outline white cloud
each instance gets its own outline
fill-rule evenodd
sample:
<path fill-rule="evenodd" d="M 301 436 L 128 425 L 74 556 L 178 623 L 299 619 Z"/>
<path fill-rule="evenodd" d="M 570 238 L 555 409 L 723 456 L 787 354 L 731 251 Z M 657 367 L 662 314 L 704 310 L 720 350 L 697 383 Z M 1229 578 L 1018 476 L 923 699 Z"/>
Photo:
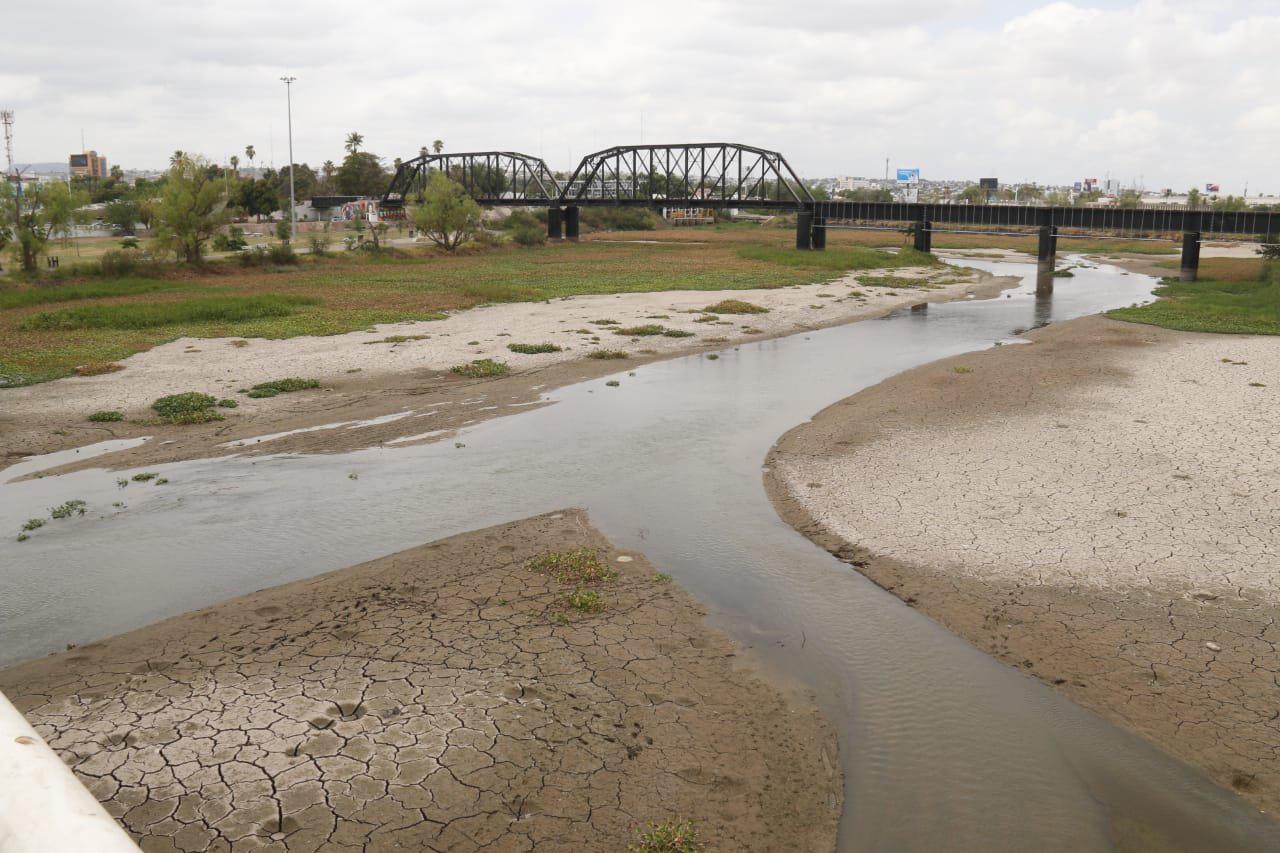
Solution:
<path fill-rule="evenodd" d="M 82 126 L 88 143 L 122 166 L 160 166 L 175 147 L 222 158 L 253 143 L 261 161 L 286 159 L 282 72 L 294 74 L 295 151 L 300 160 L 338 159 L 346 131 L 360 129 L 371 149 L 391 159 L 441 136 L 452 150 L 506 148 L 541 153 L 562 169 L 591 149 L 639 140 L 642 120 L 645 141 L 737 140 L 780 149 L 803 175 L 879 174 L 886 154 L 900 165 L 921 166 L 926 175 L 1064 181 L 1087 174 L 1144 175 L 1148 186 L 1188 186 L 1208 179 L 1280 192 L 1273 107 L 1280 14 L 1272 0 L 1091 0 L 1032 4 L 1010 0 L 658 0 L 635 4 L 496 0 L 483 6 L 395 1 L 361 6 L 335 0 L 269 4 L 239 0 L 217 3 L 117 1 L 109 14 L 84 15 L 82 4 L 54 0 L 6 11 L 6 31 L 24 33 L 0 55 L 0 105 L 18 112 L 18 157 L 25 160 L 61 160 L 78 145 Z"/>

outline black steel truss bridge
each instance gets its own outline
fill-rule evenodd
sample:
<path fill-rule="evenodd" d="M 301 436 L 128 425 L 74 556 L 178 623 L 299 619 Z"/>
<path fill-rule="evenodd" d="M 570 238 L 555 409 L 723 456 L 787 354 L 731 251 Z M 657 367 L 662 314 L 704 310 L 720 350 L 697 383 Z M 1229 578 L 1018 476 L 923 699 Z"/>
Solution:
<path fill-rule="evenodd" d="M 912 232 L 916 250 L 931 252 L 933 233 L 952 231 L 1038 235 L 1040 266 L 1053 267 L 1058 237 L 1085 236 L 1125 239 L 1166 239 L 1182 234 L 1182 276 L 1195 278 L 1201 242 L 1217 236 L 1260 236 L 1280 234 L 1280 213 L 1197 211 L 1181 209 L 853 202 L 815 199 L 781 153 L 742 144 L 721 142 L 662 145 L 616 146 L 586 155 L 567 179 L 559 179 L 541 158 L 517 152 L 495 151 L 420 155 L 399 164 L 381 204 L 390 210 L 413 202 L 424 190 L 433 173 L 443 173 L 460 184 L 480 205 L 547 207 L 549 237 L 578 239 L 580 206 L 632 206 L 656 208 L 706 208 L 795 212 L 797 249 L 824 249 L 828 228 L 879 229 L 894 227 Z"/>

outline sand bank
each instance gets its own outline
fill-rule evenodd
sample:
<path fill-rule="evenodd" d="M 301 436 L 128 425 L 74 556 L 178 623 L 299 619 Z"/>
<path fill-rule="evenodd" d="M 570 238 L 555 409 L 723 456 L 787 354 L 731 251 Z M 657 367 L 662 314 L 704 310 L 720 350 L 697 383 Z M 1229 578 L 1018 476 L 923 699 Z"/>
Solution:
<path fill-rule="evenodd" d="M 705 626 L 698 604 L 636 554 L 619 555 L 577 511 L 568 510 L 450 538 L 340 571 L 257 593 L 90 645 L 0 671 L 0 687 L 146 850 L 544 849 L 621 850 L 641 826 L 677 816 L 694 820 L 709 850 L 832 849 L 843 795 L 834 732 L 805 698 L 784 694 L 763 682 L 724 635 Z M 566 605 L 567 586 L 526 566 L 535 554 L 592 547 L 620 576 L 598 587 L 606 603 L 599 613 L 581 612 Z"/>
<path fill-rule="evenodd" d="M 536 403 L 542 390 L 630 368 L 654 359 L 707 350 L 878 316 L 911 304 L 981 295 L 1000 289 L 1002 280 L 976 271 L 939 267 L 858 272 L 828 283 L 746 291 L 675 291 L 575 297 L 548 302 L 491 305 L 460 312 L 442 321 L 386 325 L 365 332 L 281 340 L 181 339 L 123 360 L 124 371 L 91 377 L 73 377 L 33 386 L 0 391 L 0 468 L 31 456 L 117 438 L 152 435 L 153 441 L 108 465 L 131 465 L 237 452 L 317 452 L 350 450 L 408 436 L 446 432 L 505 411 L 507 406 Z M 238 408 L 223 411 L 227 420 L 214 424 L 177 427 L 155 425 L 149 406 L 157 397 L 192 390 L 237 400 Z M 288 376 L 318 378 L 323 389 L 254 400 L 236 392 L 258 383 Z M 504 361 L 513 373 L 501 380 L 469 380 L 449 372 L 451 367 L 484 358 Z M 344 422 L 363 422 L 395 415 L 397 420 L 281 437 L 258 449 L 256 437 Z M 725 299 L 739 299 L 767 309 L 768 313 L 704 315 L 701 309 Z M 615 329 L 655 324 L 684 337 L 618 335 Z M 563 347 L 557 352 L 532 355 L 510 352 L 508 343 L 546 343 Z M 128 420 L 121 423 L 89 423 L 86 416 L 100 410 L 120 410 Z M 599 349 L 625 351 L 627 359 L 597 360 L 586 356 Z M 904 286 L 884 286 L 887 275 Z"/>
<path fill-rule="evenodd" d="M 768 485 L 788 521 L 895 594 L 978 645 L 1190 761 L 1271 812 L 1280 807 L 1280 653 L 1280 474 L 1280 339 L 1179 333 L 1094 317 L 1037 331 L 1030 346 L 1008 346 L 953 358 L 913 370 L 837 404 L 782 438 L 772 454 Z"/>

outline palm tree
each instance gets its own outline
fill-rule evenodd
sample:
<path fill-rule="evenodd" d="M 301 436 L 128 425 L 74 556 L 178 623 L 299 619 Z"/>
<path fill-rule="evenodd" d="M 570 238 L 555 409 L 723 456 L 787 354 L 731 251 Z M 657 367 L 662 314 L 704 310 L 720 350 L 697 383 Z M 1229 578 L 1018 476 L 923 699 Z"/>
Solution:
<path fill-rule="evenodd" d="M 331 179 L 336 172 L 337 168 L 332 160 L 326 160 L 322 166 L 322 172 L 326 180 Z"/>
<path fill-rule="evenodd" d="M 229 159 L 232 171 L 238 173 L 238 168 L 240 161 L 238 156 L 232 155 Z"/>
<path fill-rule="evenodd" d="M 171 166 L 176 165 L 186 158 L 186 154 L 180 149 L 174 151 L 170 158 L 170 162 Z"/>
<path fill-rule="evenodd" d="M 443 151 L 444 146 L 444 142 L 439 139 L 433 140 L 432 146 L 434 153 L 439 154 Z"/>
<path fill-rule="evenodd" d="M 419 156 L 425 159 L 428 155 L 429 150 L 427 146 L 422 146 L 420 149 Z"/>
<path fill-rule="evenodd" d="M 344 147 L 351 154 L 357 153 L 365 138 L 358 132 L 353 131 L 348 134 Z"/>
<path fill-rule="evenodd" d="M 250 162 L 250 168 L 253 169 L 253 165 L 256 154 L 256 148 L 251 144 L 245 147 L 245 153 Z"/>

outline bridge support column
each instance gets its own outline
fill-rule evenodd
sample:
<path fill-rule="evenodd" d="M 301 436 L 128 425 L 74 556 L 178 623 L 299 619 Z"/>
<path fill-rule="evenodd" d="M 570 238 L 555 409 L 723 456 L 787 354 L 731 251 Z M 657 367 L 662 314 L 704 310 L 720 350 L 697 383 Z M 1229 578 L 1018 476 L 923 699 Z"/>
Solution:
<path fill-rule="evenodd" d="M 547 219 L 548 239 L 557 240 L 563 239 L 562 216 L 562 209 L 558 206 L 549 206 L 548 211 Z"/>
<path fill-rule="evenodd" d="M 1183 238 L 1181 260 L 1180 281 L 1193 281 L 1197 280 L 1200 252 L 1201 232 L 1185 232 Z"/>
<path fill-rule="evenodd" d="M 796 247 L 799 250 L 808 250 L 812 248 L 813 216 L 812 212 L 808 210 L 800 210 L 797 214 Z"/>
<path fill-rule="evenodd" d="M 913 248 L 917 251 L 931 253 L 933 222 L 926 220 L 919 220 L 914 224 L 913 231 Z"/>
<path fill-rule="evenodd" d="M 1039 238 L 1037 259 L 1039 272 L 1052 272 L 1056 262 L 1057 228 L 1053 226 L 1044 226 L 1039 229 Z"/>
<path fill-rule="evenodd" d="M 579 215 L 580 209 L 576 206 L 568 206 L 563 210 L 564 217 L 565 237 L 572 241 L 578 241 L 580 234 L 580 219 Z"/>
<path fill-rule="evenodd" d="M 826 222 L 825 218 L 815 217 L 813 221 L 811 245 L 812 249 L 817 250 L 825 250 L 827 231 Z"/>

